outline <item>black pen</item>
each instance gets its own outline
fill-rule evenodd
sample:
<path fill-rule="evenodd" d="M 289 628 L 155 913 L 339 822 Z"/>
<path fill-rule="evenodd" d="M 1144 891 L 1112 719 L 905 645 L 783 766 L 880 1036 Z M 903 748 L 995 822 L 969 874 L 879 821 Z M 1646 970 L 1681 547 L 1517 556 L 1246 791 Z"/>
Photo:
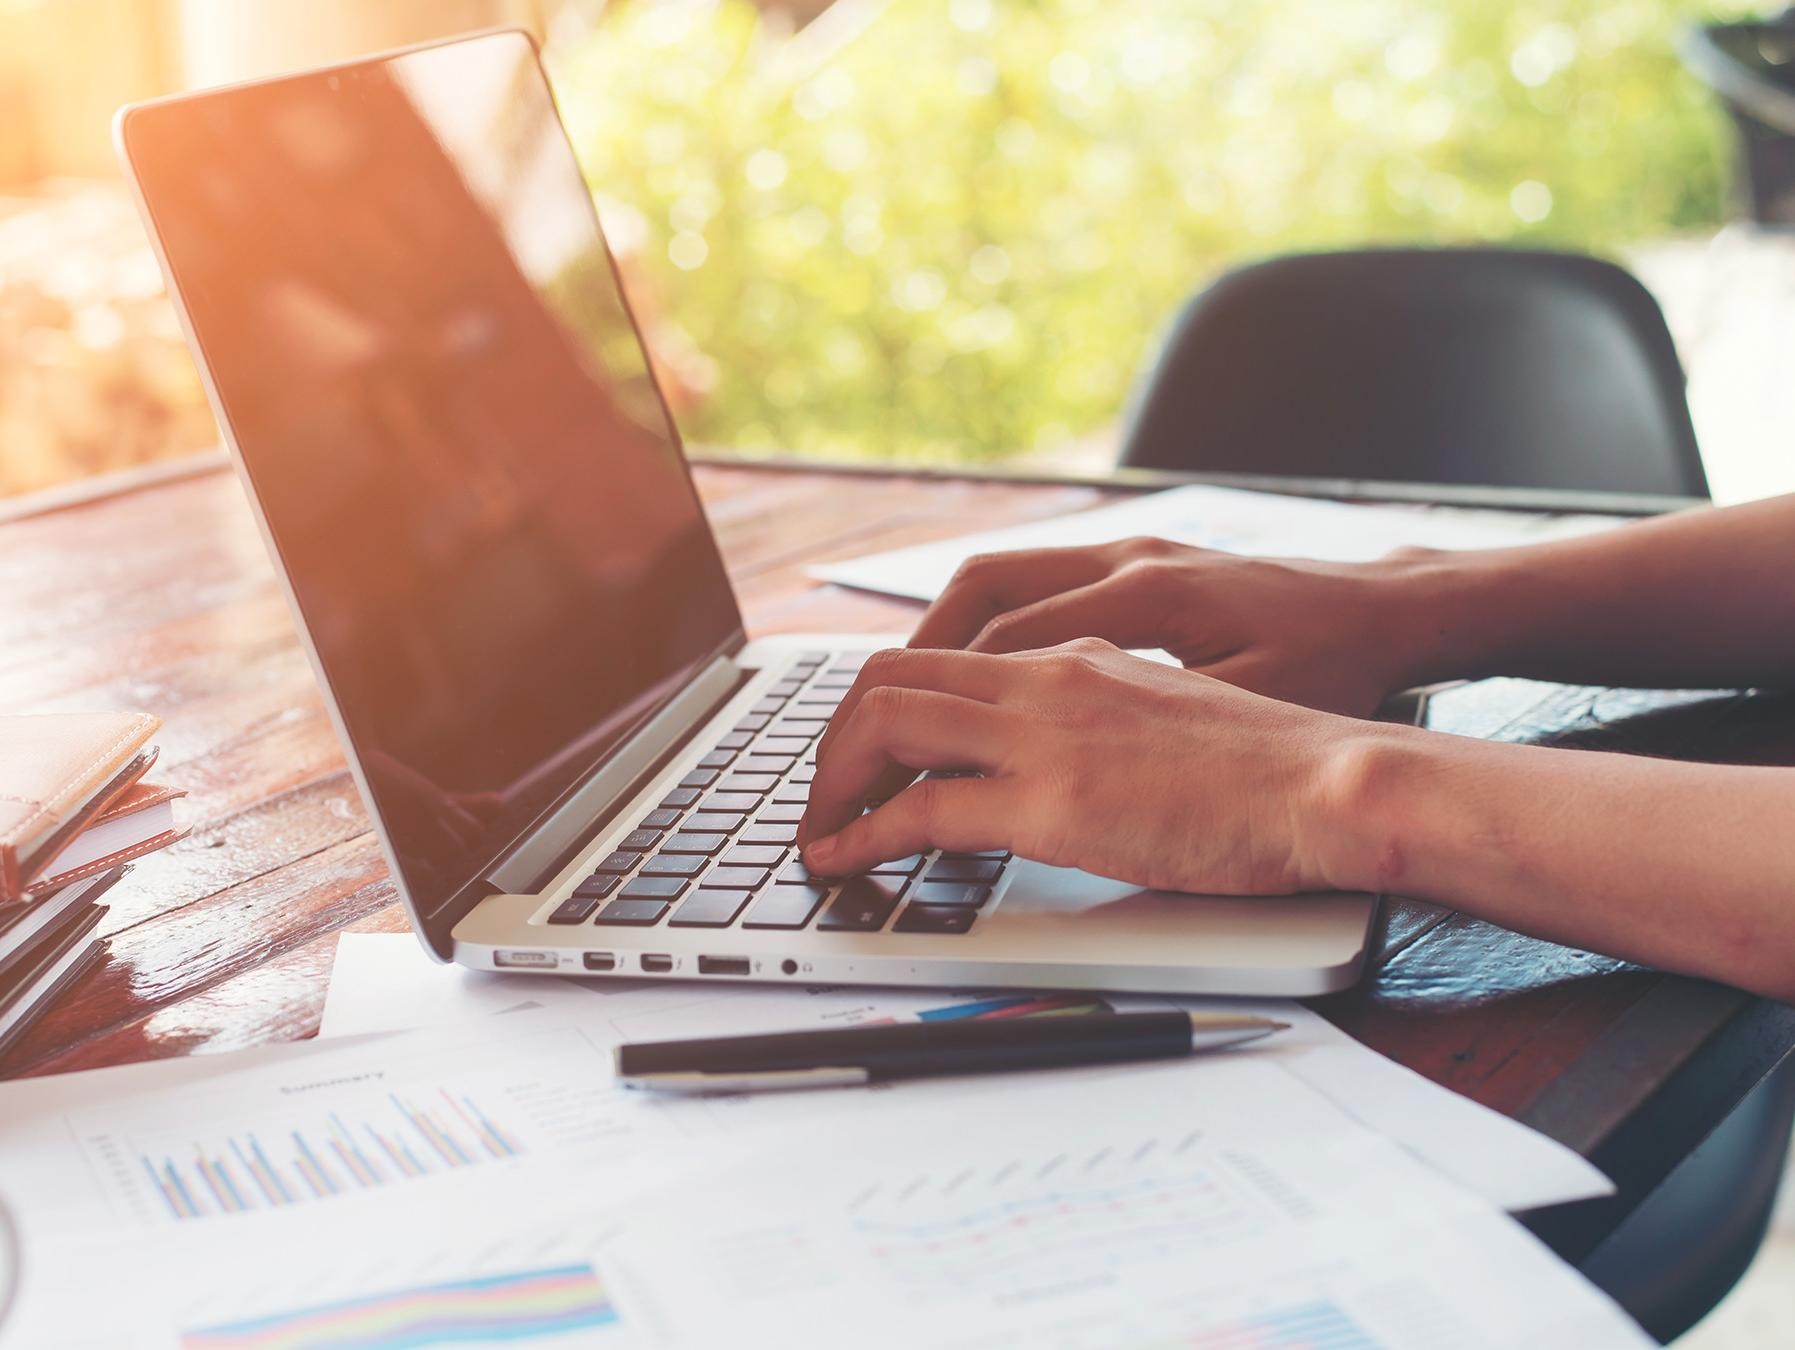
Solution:
<path fill-rule="evenodd" d="M 1173 1058 L 1253 1041 L 1287 1028 L 1287 1024 L 1251 1015 L 1165 1011 L 899 1023 L 833 1029 L 621 1045 L 614 1051 L 618 1078 L 628 1087 L 689 1094 L 723 1093 L 855 1085 L 896 1079 Z"/>

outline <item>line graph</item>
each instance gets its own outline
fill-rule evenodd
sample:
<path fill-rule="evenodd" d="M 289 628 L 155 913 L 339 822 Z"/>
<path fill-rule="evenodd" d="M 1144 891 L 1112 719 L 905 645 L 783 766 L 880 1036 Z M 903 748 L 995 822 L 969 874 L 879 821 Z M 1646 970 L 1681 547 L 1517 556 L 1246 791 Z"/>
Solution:
<path fill-rule="evenodd" d="M 922 1289 L 974 1278 L 1040 1283 L 1058 1270 L 1088 1275 L 1092 1251 L 1102 1251 L 1106 1263 L 1191 1249 L 1257 1229 L 1262 1221 L 1247 1195 L 1193 1153 L 1201 1137 L 1193 1134 L 1170 1144 L 1149 1139 L 1130 1148 L 1009 1162 L 985 1171 L 876 1183 L 854 1198 L 847 1215 L 848 1227 L 893 1279 Z"/>

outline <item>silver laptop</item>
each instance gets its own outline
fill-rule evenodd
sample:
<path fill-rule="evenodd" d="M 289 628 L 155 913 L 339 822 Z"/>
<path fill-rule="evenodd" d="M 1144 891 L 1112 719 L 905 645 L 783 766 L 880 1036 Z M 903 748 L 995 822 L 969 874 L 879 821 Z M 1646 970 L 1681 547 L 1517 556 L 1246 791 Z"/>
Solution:
<path fill-rule="evenodd" d="M 120 113 L 116 137 L 189 336 L 413 926 L 432 955 L 472 967 L 578 976 L 1311 995 L 1345 987 L 1361 971 L 1375 899 L 1362 893 L 1242 900 L 1154 892 L 997 853 L 914 856 L 847 880 L 807 875 L 792 846 L 822 730 L 868 652 L 895 640 L 815 635 L 751 641 L 531 40 L 499 31 L 294 76 L 131 106 Z"/>

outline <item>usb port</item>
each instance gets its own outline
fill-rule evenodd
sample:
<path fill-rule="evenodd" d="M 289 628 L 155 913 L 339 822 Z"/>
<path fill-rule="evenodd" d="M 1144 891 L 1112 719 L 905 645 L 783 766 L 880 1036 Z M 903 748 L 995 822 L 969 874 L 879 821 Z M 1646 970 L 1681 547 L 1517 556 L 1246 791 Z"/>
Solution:
<path fill-rule="evenodd" d="M 509 968 L 553 969 L 557 967 L 559 961 L 553 952 L 521 950 L 496 950 L 493 957 L 495 966 Z"/>
<path fill-rule="evenodd" d="M 698 970 L 701 975 L 746 976 L 750 974 L 750 962 L 748 958 L 711 956 L 699 955 L 698 960 Z"/>
<path fill-rule="evenodd" d="M 646 972 L 657 973 L 669 973 L 674 965 L 671 955 L 657 954 L 645 954 L 640 957 L 641 969 Z"/>
<path fill-rule="evenodd" d="M 587 952 L 582 955 L 585 969 L 593 971 L 611 971 L 617 968 L 617 959 L 615 954 L 606 952 Z"/>

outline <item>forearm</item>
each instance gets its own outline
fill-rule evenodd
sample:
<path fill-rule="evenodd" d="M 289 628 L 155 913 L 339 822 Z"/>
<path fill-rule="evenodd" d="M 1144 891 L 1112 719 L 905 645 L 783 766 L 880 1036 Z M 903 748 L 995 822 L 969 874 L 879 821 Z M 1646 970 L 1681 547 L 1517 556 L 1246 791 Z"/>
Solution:
<path fill-rule="evenodd" d="M 1795 769 L 1688 764 L 1621 755 L 1487 743 L 1403 729 L 1375 732 L 1339 747 L 1320 774 L 1313 846 L 1330 883 L 1438 901 L 1518 931 L 1795 1000 Z"/>
<path fill-rule="evenodd" d="M 1413 683 L 1500 674 L 1582 683 L 1669 687 L 1730 687 L 1795 685 L 1795 495 L 1733 508 L 1700 510 L 1634 523 L 1598 535 L 1523 548 L 1430 557 L 1397 565 L 1415 622 Z"/>

